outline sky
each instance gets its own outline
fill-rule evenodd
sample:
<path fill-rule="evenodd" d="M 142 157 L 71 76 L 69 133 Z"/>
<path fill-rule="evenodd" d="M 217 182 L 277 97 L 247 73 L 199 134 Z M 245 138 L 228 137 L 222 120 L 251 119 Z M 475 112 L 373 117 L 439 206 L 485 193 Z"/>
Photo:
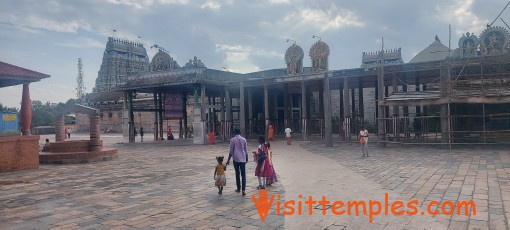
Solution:
<path fill-rule="evenodd" d="M 414 56 L 433 42 L 436 34 L 447 47 L 449 43 L 449 24 L 451 28 L 451 49 L 458 48 L 458 39 L 467 32 L 478 35 L 497 18 L 494 26 L 507 27 L 497 17 L 508 2 L 503 0 L 348 0 L 134 0 L 0 0 L 0 60 L 12 64 L 47 74 L 52 77 L 30 84 L 31 100 L 59 103 L 76 97 L 78 69 L 78 58 L 82 58 L 86 93 L 92 92 L 98 73 L 108 37 L 113 36 L 143 43 L 151 60 L 157 50 L 149 47 L 156 44 L 169 51 L 171 56 L 182 66 L 196 55 L 209 68 L 244 73 L 272 69 L 285 68 L 284 53 L 293 42 L 286 42 L 287 38 L 293 40 L 305 50 L 304 67 L 310 66 L 310 60 L 307 55 L 310 48 L 317 40 L 313 35 L 318 36 L 330 46 L 329 70 L 359 68 L 363 52 L 380 50 L 383 37 L 385 49 L 402 48 L 403 62 L 409 62 Z M 11 107 L 20 107 L 22 86 L 0 88 L 0 104 Z M 510 24 L 510 9 L 506 9 L 500 17 Z"/>

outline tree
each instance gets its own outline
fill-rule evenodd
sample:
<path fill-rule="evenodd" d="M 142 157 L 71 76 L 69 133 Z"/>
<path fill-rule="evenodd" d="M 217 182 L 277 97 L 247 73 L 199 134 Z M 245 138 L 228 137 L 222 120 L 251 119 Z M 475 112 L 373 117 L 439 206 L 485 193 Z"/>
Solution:
<path fill-rule="evenodd" d="M 6 106 L 3 106 L 0 102 L 0 112 L 12 112 L 17 113 L 18 111 L 18 109 L 14 107 L 10 107 L 10 108 Z"/>

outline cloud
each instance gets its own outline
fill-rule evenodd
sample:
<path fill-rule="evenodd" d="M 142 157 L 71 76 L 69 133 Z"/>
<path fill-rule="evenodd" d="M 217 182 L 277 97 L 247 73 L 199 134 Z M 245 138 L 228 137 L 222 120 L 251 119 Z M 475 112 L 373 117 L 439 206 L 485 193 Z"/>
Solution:
<path fill-rule="evenodd" d="M 69 41 L 65 43 L 58 43 L 55 45 L 59 46 L 77 48 L 104 48 L 105 46 L 104 42 L 89 38 L 79 38 L 76 40 Z"/>
<path fill-rule="evenodd" d="M 0 16 L 0 22 L 11 24 L 13 25 L 30 29 L 40 29 L 58 32 L 76 33 L 78 29 L 83 29 L 87 31 L 91 31 L 91 25 L 87 22 L 83 20 L 58 21 L 42 17 L 35 15 L 28 15 L 15 16 L 11 14 L 11 15 Z"/>
<path fill-rule="evenodd" d="M 201 5 L 200 8 L 204 9 L 208 8 L 212 10 L 219 10 L 221 8 L 221 4 L 217 2 L 213 1 L 207 1 L 207 2 Z"/>
<path fill-rule="evenodd" d="M 154 2 L 153 0 L 107 0 L 108 3 L 110 3 L 118 5 L 125 5 L 133 7 L 136 9 L 145 9 L 152 6 Z"/>
<path fill-rule="evenodd" d="M 474 0 L 456 0 L 450 3 L 436 6 L 436 10 L 438 13 L 439 19 L 445 22 L 452 24 L 456 24 L 455 34 L 460 35 L 466 32 L 475 32 L 479 34 L 485 29 L 485 25 L 489 23 L 487 20 L 480 19 L 473 11 Z"/>

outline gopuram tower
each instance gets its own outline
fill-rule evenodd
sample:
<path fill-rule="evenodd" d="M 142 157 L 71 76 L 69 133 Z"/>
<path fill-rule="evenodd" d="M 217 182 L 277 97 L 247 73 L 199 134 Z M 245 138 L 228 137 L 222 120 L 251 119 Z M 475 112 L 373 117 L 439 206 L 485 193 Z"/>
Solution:
<path fill-rule="evenodd" d="M 150 65 L 147 53 L 142 43 L 111 37 L 109 37 L 103 56 L 102 62 L 93 92 L 106 92 L 117 86 L 125 83 L 128 75 L 134 74 L 147 71 Z"/>

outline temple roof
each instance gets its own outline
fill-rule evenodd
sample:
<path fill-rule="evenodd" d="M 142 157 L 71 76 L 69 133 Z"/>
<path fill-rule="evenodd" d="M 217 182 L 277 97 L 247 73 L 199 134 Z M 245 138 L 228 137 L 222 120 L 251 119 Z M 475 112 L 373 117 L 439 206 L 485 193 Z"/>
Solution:
<path fill-rule="evenodd" d="M 447 58 L 449 54 L 449 48 L 442 44 L 437 35 L 435 41 L 426 48 L 416 55 L 409 63 L 415 63 L 433 61 L 443 60 Z"/>
<path fill-rule="evenodd" d="M 17 66 L 0 61 L 0 88 L 27 83 L 39 81 L 44 78 L 49 78 L 50 75 L 45 74 Z"/>

